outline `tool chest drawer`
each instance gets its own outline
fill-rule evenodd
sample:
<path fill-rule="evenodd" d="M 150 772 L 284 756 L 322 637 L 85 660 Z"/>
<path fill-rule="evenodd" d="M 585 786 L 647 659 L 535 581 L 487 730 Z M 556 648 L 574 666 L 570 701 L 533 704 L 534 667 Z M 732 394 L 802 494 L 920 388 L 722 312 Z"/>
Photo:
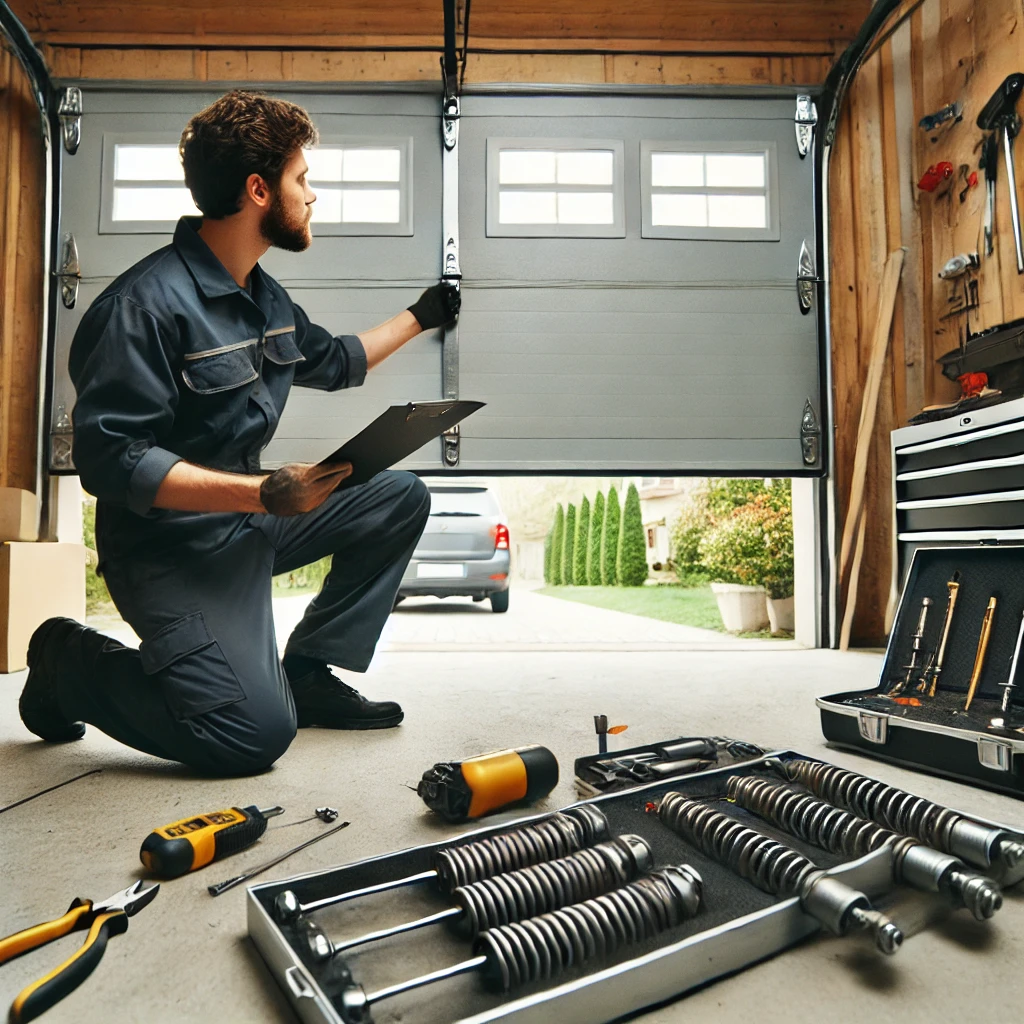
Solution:
<path fill-rule="evenodd" d="M 247 904 L 249 934 L 302 1021 L 348 1024 L 402 1020 L 406 1024 L 482 1024 L 486 1021 L 574 1024 L 600 1024 L 637 1012 L 779 952 L 818 930 L 824 919 L 802 899 L 772 889 L 770 878 L 793 877 L 793 856 L 813 862 L 815 878 L 835 877 L 859 892 L 865 907 L 891 892 L 897 861 L 889 844 L 869 852 L 835 852 L 810 843 L 735 802 L 723 800 L 742 779 L 755 778 L 798 790 L 794 766 L 819 764 L 788 750 L 742 764 L 657 782 L 586 801 L 554 814 L 525 818 L 436 843 L 248 889 Z M 651 934 L 639 927 L 617 944 L 610 938 L 640 876 L 626 886 L 608 888 L 603 911 L 585 911 L 594 899 L 535 917 L 520 905 L 520 931 L 489 946 L 484 937 L 517 928 L 490 923 L 476 944 L 439 925 L 442 918 L 463 915 L 432 870 L 447 856 L 479 864 L 489 860 L 478 849 L 525 849 L 525 833 L 596 812 L 606 821 L 606 839 L 631 836 L 654 857 L 650 879 L 673 864 L 700 875 L 700 904 Z M 492 892 L 523 892 L 499 864 L 491 877 Z M 899 931 L 884 914 L 866 913 L 878 946 L 885 927 Z M 400 934 L 396 925 L 422 918 L 423 927 Z M 747 878 L 728 867 L 730 855 L 746 864 Z M 762 856 L 744 855 L 755 832 Z M 684 839 L 683 807 L 693 831 Z M 781 843 L 792 853 L 766 852 Z M 1018 880 L 1003 873 L 1004 885 Z"/>

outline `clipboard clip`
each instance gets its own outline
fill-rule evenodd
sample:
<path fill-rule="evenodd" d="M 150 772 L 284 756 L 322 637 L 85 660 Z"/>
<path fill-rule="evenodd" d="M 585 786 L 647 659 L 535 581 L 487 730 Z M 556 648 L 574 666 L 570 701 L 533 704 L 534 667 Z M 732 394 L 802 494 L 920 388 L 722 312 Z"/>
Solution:
<path fill-rule="evenodd" d="M 419 405 L 415 403 L 408 403 L 406 410 L 405 421 L 408 422 L 414 419 L 427 418 L 436 418 L 449 414 L 456 403 L 454 400 L 446 404 L 438 403 L 432 403 L 425 405 Z"/>

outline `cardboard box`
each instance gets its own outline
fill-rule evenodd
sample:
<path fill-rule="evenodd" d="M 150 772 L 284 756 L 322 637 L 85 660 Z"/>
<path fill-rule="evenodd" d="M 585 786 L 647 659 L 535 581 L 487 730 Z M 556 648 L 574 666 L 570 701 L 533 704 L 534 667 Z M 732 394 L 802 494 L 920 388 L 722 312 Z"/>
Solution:
<path fill-rule="evenodd" d="M 35 541 L 38 536 L 38 511 L 36 495 L 32 492 L 24 489 L 11 487 L 0 487 L 0 541 Z"/>
<path fill-rule="evenodd" d="M 83 622 L 85 618 L 85 590 L 86 548 L 81 544 L 61 543 L 7 542 L 0 545 L 0 673 L 16 672 L 25 668 L 28 642 L 35 629 L 48 618 L 55 616 L 67 616 Z"/>

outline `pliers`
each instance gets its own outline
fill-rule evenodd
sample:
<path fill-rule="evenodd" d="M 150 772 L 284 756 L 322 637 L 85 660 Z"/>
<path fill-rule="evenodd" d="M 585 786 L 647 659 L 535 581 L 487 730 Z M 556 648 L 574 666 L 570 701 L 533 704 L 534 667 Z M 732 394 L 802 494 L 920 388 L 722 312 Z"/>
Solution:
<path fill-rule="evenodd" d="M 63 917 L 23 930 L 0 941 L 0 964 L 44 945 L 76 930 L 89 929 L 84 943 L 69 959 L 40 979 L 27 987 L 14 999 L 9 1012 L 10 1024 L 25 1024 L 39 1016 L 77 988 L 92 972 L 103 957 L 108 938 L 125 933 L 128 927 L 128 919 L 152 901 L 159 891 L 158 883 L 143 888 L 144 882 L 140 881 L 104 900 L 97 902 L 76 897 Z"/>

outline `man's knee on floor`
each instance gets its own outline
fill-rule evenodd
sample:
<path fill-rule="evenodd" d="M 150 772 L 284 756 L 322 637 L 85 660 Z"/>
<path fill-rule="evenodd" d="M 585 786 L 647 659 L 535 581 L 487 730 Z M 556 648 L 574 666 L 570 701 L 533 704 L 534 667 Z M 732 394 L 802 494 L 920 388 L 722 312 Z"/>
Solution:
<path fill-rule="evenodd" d="M 238 776 L 257 774 L 268 769 L 286 752 L 296 735 L 296 719 L 292 708 L 282 703 L 266 709 L 258 716 L 241 718 L 233 716 L 231 722 L 222 722 L 208 734 L 213 741 L 207 764 L 201 766 L 217 775 Z"/>

